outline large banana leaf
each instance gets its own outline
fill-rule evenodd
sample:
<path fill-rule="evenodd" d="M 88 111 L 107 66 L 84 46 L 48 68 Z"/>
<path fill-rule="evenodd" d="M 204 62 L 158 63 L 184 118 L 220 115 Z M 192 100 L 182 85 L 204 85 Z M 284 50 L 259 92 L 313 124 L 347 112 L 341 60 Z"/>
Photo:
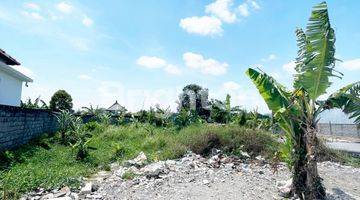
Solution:
<path fill-rule="evenodd" d="M 334 30 L 331 28 L 326 3 L 322 2 L 314 7 L 307 26 L 306 35 L 301 30 L 297 31 L 299 51 L 297 61 L 297 66 L 296 68 L 297 72 L 294 85 L 295 88 L 304 88 L 308 93 L 312 100 L 316 100 L 321 95 L 325 93 L 327 88 L 331 85 L 328 77 L 336 76 L 333 69 L 335 65 L 335 37 Z"/>
<path fill-rule="evenodd" d="M 322 107 L 325 109 L 339 108 L 343 110 L 345 113 L 350 115 L 350 118 L 354 118 L 355 119 L 355 123 L 360 124 L 360 82 L 355 82 L 357 83 L 350 84 L 342 88 L 336 92 L 329 96 L 329 98 L 327 99 Z"/>
<path fill-rule="evenodd" d="M 273 78 L 269 76 L 265 73 L 261 73 L 251 68 L 249 68 L 246 72 L 246 73 L 250 78 L 256 86 L 260 93 L 263 98 L 268 106 L 268 107 L 274 114 L 282 109 L 287 108 L 290 104 L 290 93 L 286 91 L 285 87 L 276 82 Z"/>

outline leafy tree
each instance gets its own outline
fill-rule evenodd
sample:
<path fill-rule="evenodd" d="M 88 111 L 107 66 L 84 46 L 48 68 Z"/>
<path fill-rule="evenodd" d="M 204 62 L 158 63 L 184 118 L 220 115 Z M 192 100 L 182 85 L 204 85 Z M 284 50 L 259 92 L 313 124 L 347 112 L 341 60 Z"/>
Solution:
<path fill-rule="evenodd" d="M 64 110 L 71 111 L 73 106 L 72 99 L 72 97 L 64 90 L 57 90 L 59 91 L 55 92 L 50 101 L 50 109 L 54 110 L 55 111 L 59 111 Z"/>
<path fill-rule="evenodd" d="M 202 117 L 204 119 L 208 119 L 210 115 L 209 105 L 208 100 L 208 89 L 205 89 L 198 85 L 194 84 L 189 84 L 191 85 L 188 85 L 183 88 L 183 92 L 179 95 L 179 111 L 183 109 L 188 110 L 195 110 L 198 116 Z"/>
<path fill-rule="evenodd" d="M 247 71 L 247 75 L 251 78 L 270 109 L 273 113 L 280 126 L 286 134 L 286 139 L 282 153 L 285 157 L 293 172 L 293 191 L 300 199 L 326 199 L 326 194 L 317 170 L 317 129 L 318 117 L 321 112 L 327 109 L 338 108 L 349 114 L 351 118 L 355 118 L 356 123 L 360 123 L 360 81 L 346 86 L 330 96 L 326 101 L 318 101 L 319 96 L 326 93 L 326 90 L 331 84 L 329 77 L 341 77 L 342 75 L 334 70 L 336 58 L 334 57 L 335 53 L 335 37 L 334 30 L 331 28 L 327 8 L 327 4 L 324 2 L 315 6 L 312 13 L 305 33 L 302 29 L 297 29 L 296 32 L 299 50 L 296 60 L 296 71 L 294 85 L 294 90 L 291 92 L 264 72 L 259 72 L 250 68 Z"/>

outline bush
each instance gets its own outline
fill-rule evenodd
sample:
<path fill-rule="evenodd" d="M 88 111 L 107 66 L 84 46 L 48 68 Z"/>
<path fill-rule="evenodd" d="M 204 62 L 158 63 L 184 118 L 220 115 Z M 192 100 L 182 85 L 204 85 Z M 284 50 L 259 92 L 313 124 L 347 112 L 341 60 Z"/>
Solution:
<path fill-rule="evenodd" d="M 64 110 L 71 111 L 73 106 L 72 99 L 72 97 L 64 90 L 58 90 L 58 91 L 54 93 L 55 94 L 51 97 L 50 104 L 50 109 L 58 112 L 59 111 Z"/>
<path fill-rule="evenodd" d="M 247 129 L 242 127 L 226 125 L 203 125 L 201 126 L 191 126 L 182 130 L 179 134 L 179 138 L 183 144 L 193 151 L 200 154 L 207 155 L 212 148 L 218 148 L 223 150 L 228 153 L 235 153 L 240 151 L 238 150 L 246 151 L 252 156 L 262 155 L 268 158 L 272 157 L 278 149 L 278 144 L 275 137 L 271 134 L 265 131 Z"/>
<path fill-rule="evenodd" d="M 90 132 L 99 133 L 104 131 L 105 129 L 105 127 L 97 122 L 93 121 L 89 122 L 85 124 L 84 125 L 84 130 Z"/>

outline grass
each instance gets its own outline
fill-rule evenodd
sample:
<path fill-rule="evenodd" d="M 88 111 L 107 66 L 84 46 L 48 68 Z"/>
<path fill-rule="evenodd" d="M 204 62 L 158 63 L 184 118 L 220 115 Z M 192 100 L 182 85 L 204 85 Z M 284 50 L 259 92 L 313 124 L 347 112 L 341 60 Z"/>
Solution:
<path fill-rule="evenodd" d="M 262 155 L 267 158 L 272 158 L 275 152 L 278 150 L 279 144 L 276 140 L 275 136 L 265 131 L 248 129 L 237 126 L 227 125 L 219 125 L 203 124 L 190 126 L 179 131 L 174 128 L 157 128 L 144 124 L 133 124 L 126 126 L 110 126 L 106 127 L 97 125 L 91 125 L 92 134 L 92 138 L 89 144 L 91 148 L 89 155 L 86 160 L 82 161 L 76 160 L 76 152 L 69 146 L 62 145 L 58 136 L 49 137 L 45 137 L 26 145 L 15 151 L 5 153 L 0 158 L 0 197 L 7 199 L 13 199 L 17 198 L 22 194 L 40 187 L 50 189 L 65 186 L 74 187 L 78 187 L 81 181 L 81 177 L 85 177 L 99 170 L 109 170 L 109 164 L 113 162 L 121 162 L 125 160 L 135 158 L 142 150 L 147 156 L 149 162 L 160 160 L 180 158 L 188 149 L 200 154 L 208 155 L 212 148 L 222 149 L 226 154 L 238 154 L 242 151 L 246 151 L 252 156 Z M 132 178 L 133 174 L 126 174 L 126 178 Z"/>

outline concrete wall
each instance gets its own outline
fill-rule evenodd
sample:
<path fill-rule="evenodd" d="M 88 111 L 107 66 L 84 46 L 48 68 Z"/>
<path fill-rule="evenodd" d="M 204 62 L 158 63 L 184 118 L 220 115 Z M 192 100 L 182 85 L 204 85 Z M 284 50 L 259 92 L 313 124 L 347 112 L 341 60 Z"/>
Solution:
<path fill-rule="evenodd" d="M 26 109 L 18 107 L 0 105 L 0 151 L 15 148 L 21 145 L 26 143 L 30 140 L 34 138 L 38 137 L 45 133 L 54 133 L 57 128 L 57 122 L 56 118 L 51 111 L 47 110 L 35 109 Z"/>
<path fill-rule="evenodd" d="M 337 136 L 354 137 L 359 137 L 360 139 L 360 126 L 355 124 L 343 124 L 325 123 L 319 123 L 318 126 L 319 132 L 320 134 Z"/>
<path fill-rule="evenodd" d="M 1 70 L 1 67 L 0 70 L 0 104 L 7 105 L 15 106 L 19 106 L 20 104 L 22 88 L 22 81 L 16 78 Z M 0 61 L 0 65 L 4 65 L 5 64 Z"/>

